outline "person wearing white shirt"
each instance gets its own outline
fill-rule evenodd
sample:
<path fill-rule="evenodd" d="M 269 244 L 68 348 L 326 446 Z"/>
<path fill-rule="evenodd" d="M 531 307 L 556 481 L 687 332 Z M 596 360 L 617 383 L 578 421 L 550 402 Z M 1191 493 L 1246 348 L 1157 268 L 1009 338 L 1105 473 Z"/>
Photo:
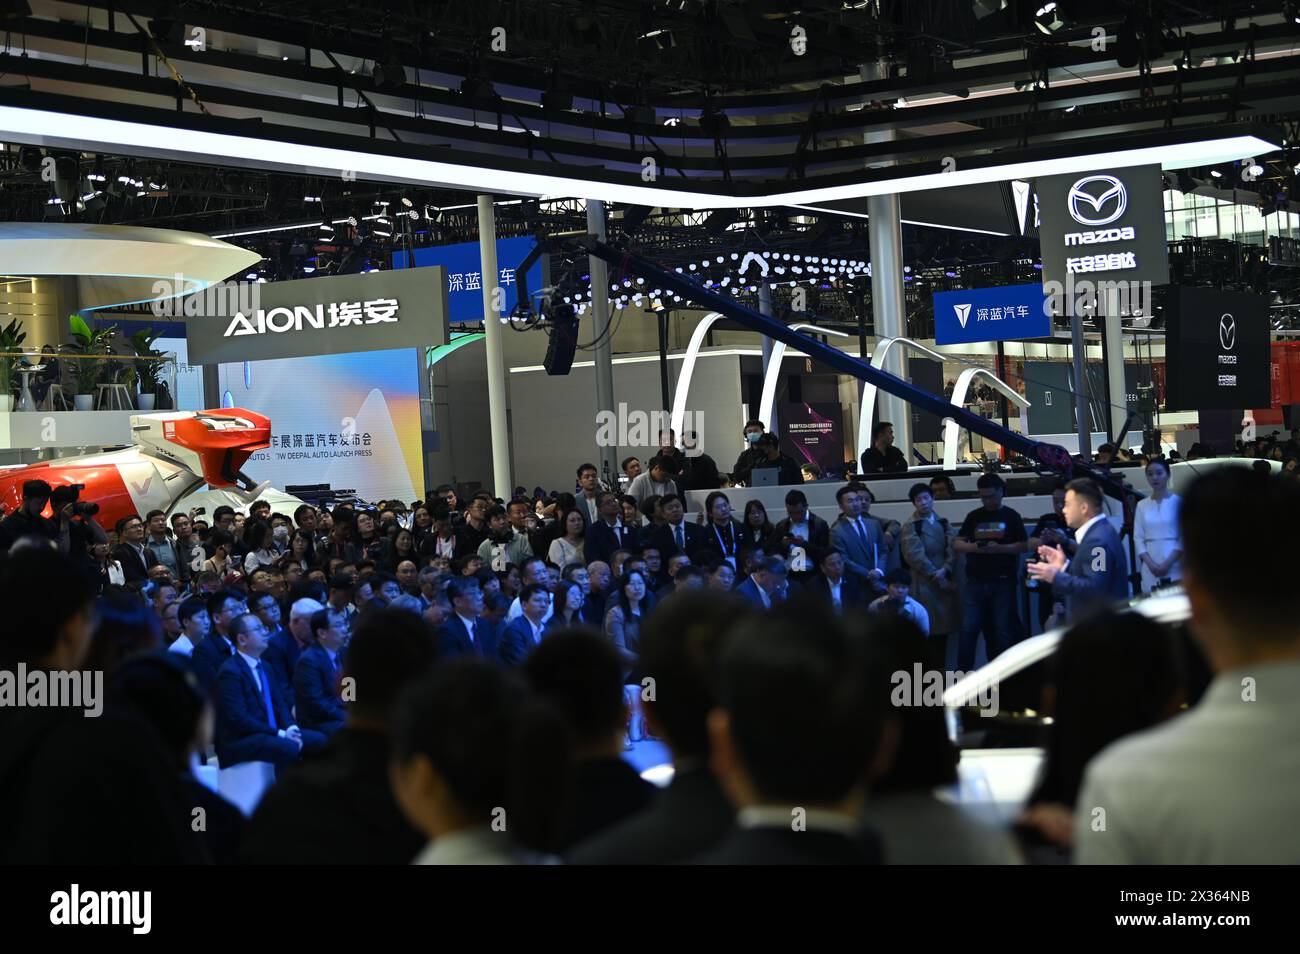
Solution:
<path fill-rule="evenodd" d="M 562 535 L 551 541 L 546 560 L 557 566 L 563 567 L 576 563 L 584 563 L 584 549 L 587 524 L 582 509 L 576 507 L 563 515 Z"/>
<path fill-rule="evenodd" d="M 1179 497 L 1168 490 L 1170 474 L 1169 466 L 1164 460 L 1154 459 L 1147 464 L 1145 472 L 1152 489 L 1151 495 L 1137 502 L 1134 519 L 1134 541 L 1136 557 L 1140 565 L 1143 591 L 1149 593 L 1166 581 L 1173 582 L 1182 577 L 1182 546 L 1178 528 Z"/>
<path fill-rule="evenodd" d="M 632 480 L 627 490 L 627 494 L 635 498 L 639 508 L 650 496 L 663 496 L 667 494 L 677 494 L 678 490 L 674 479 L 678 472 L 678 464 L 670 457 L 657 455 L 650 460 L 647 470 Z"/>
<path fill-rule="evenodd" d="M 211 626 L 211 620 L 205 602 L 199 598 L 191 597 L 182 602 L 178 611 L 178 618 L 182 631 L 181 635 L 169 645 L 168 651 L 191 657 L 194 648 L 207 637 Z"/>
<path fill-rule="evenodd" d="M 1296 793 L 1300 791 L 1300 749 L 1294 741 L 1300 718 L 1300 625 L 1295 614 L 1294 563 L 1283 559 L 1250 560 L 1243 557 L 1257 549 L 1263 531 L 1279 542 L 1300 539 L 1300 485 L 1241 467 L 1220 467 L 1198 477 L 1184 492 L 1179 513 L 1184 565 L 1183 583 L 1191 608 L 1190 629 L 1216 675 L 1196 706 L 1150 730 L 1119 740 L 1090 761 L 1075 808 L 1073 840 L 1076 864 L 1300 864 L 1300 826 L 1296 822 Z"/>
<path fill-rule="evenodd" d="M 520 569 L 521 577 L 521 594 L 524 587 L 535 584 L 545 588 L 549 580 L 549 573 L 545 563 L 539 559 L 534 558 L 526 561 Z M 523 610 L 520 597 L 516 596 L 507 613 L 506 620 L 507 624 L 522 615 Z M 548 607 L 547 613 L 540 622 L 544 624 L 549 620 L 553 610 Z"/>

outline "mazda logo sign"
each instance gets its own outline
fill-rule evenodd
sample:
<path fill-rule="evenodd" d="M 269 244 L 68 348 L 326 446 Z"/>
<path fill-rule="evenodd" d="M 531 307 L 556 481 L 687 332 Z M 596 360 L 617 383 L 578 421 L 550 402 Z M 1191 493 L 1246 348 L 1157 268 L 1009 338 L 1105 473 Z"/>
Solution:
<path fill-rule="evenodd" d="M 1127 205 L 1127 192 L 1123 183 L 1112 175 L 1093 175 L 1078 180 L 1071 186 L 1067 200 L 1068 211 L 1075 221 L 1085 226 L 1104 226 L 1117 220 L 1125 213 Z M 1113 205 L 1108 214 L 1104 210 Z"/>
<path fill-rule="evenodd" d="M 1219 324 L 1219 337 L 1223 350 L 1232 350 L 1235 344 L 1236 331 L 1235 320 L 1231 314 L 1223 314 L 1220 319 Z"/>

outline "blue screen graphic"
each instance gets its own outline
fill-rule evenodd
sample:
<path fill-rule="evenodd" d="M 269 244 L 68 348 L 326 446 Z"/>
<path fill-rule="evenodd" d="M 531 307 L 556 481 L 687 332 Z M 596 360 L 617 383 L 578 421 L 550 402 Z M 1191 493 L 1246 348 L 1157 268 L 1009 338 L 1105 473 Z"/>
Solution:
<path fill-rule="evenodd" d="M 444 265 L 447 273 L 449 319 L 451 323 L 483 321 L 483 279 L 479 243 L 471 242 L 449 245 L 418 248 L 413 252 L 416 267 Z M 497 240 L 498 285 L 505 294 L 504 313 L 509 315 L 518 300 L 516 268 L 535 246 L 535 239 L 524 237 Z M 526 275 L 529 292 L 534 296 L 542 284 L 542 268 L 540 258 Z M 393 268 L 407 267 L 407 253 L 398 252 L 393 255 Z"/>

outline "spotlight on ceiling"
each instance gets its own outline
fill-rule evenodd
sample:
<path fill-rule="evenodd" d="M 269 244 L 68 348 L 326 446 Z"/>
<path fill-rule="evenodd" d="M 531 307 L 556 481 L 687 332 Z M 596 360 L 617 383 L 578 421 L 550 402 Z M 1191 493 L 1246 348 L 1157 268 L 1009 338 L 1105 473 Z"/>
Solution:
<path fill-rule="evenodd" d="M 638 36 L 638 45 L 642 52 L 655 52 L 670 49 L 676 46 L 674 35 L 670 29 L 657 28 L 646 32 Z"/>
<path fill-rule="evenodd" d="M 1037 29 L 1044 34 L 1050 36 L 1055 34 L 1065 26 L 1065 20 L 1059 4 L 1050 0 L 1037 9 L 1034 18 L 1034 24 Z"/>

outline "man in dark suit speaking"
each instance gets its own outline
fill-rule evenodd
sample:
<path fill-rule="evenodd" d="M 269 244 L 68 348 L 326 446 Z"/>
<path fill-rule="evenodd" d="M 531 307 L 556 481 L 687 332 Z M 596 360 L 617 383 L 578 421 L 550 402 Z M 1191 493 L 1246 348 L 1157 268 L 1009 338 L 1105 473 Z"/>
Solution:
<path fill-rule="evenodd" d="M 1067 486 L 1063 514 L 1069 527 L 1074 530 L 1078 545 L 1074 557 L 1068 558 L 1060 547 L 1040 546 L 1038 550 L 1039 563 L 1029 563 L 1027 571 L 1032 578 L 1048 583 L 1055 598 L 1064 602 L 1066 619 L 1072 622 L 1111 603 L 1127 599 L 1129 595 L 1126 560 L 1118 535 L 1105 515 L 1103 493 L 1095 481 L 1086 478 L 1073 480 Z"/>

